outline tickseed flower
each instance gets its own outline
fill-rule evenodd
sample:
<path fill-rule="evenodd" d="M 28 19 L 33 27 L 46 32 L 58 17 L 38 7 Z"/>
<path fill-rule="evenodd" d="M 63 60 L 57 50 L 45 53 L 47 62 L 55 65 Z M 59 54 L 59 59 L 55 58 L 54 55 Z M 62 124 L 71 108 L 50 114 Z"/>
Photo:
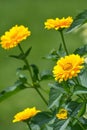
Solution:
<path fill-rule="evenodd" d="M 53 74 L 55 78 L 55 80 L 60 82 L 64 80 L 66 81 L 68 79 L 72 79 L 70 78 L 74 77 L 78 75 L 79 72 L 80 74 L 80 70 L 85 66 L 81 65 L 84 63 L 84 58 L 83 57 L 81 58 L 78 54 L 74 55 L 76 54 L 71 54 L 71 55 L 60 58 L 57 62 L 57 64 L 58 65 L 54 66 L 53 70 Z"/>
<path fill-rule="evenodd" d="M 68 114 L 67 110 L 63 109 L 59 109 L 61 110 L 57 113 L 59 114 L 56 114 L 56 117 L 59 119 L 67 119 L 68 117 L 67 118 Z"/>
<path fill-rule="evenodd" d="M 60 29 L 69 28 L 73 21 L 72 17 L 68 16 L 70 17 L 64 18 L 64 17 L 61 19 L 58 18 L 54 19 L 47 19 L 47 21 L 43 24 L 45 24 L 45 28 L 49 29 L 53 29 L 57 30 Z"/>
<path fill-rule="evenodd" d="M 16 122 L 23 121 L 31 118 L 37 114 L 39 111 L 40 113 L 40 110 L 36 110 L 36 108 L 34 107 L 32 108 L 27 108 L 20 112 L 15 115 L 14 118 L 13 123 Z"/>
<path fill-rule="evenodd" d="M 26 26 L 25 28 L 23 25 L 17 26 L 19 25 L 15 25 L 15 26 L 10 29 L 10 30 L 5 32 L 5 34 L 1 36 L 1 40 L 0 45 L 1 43 L 2 48 L 7 49 L 13 48 L 14 47 L 18 45 L 21 41 L 25 39 L 29 36 L 30 36 L 31 33 Z"/>

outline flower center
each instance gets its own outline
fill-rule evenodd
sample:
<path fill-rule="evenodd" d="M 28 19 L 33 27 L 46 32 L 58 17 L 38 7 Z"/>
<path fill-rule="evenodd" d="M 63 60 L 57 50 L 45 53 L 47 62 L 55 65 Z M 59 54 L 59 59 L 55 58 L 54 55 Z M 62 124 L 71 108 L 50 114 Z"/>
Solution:
<path fill-rule="evenodd" d="M 63 67 L 64 70 L 68 70 L 72 69 L 72 64 L 70 63 L 66 63 Z"/>

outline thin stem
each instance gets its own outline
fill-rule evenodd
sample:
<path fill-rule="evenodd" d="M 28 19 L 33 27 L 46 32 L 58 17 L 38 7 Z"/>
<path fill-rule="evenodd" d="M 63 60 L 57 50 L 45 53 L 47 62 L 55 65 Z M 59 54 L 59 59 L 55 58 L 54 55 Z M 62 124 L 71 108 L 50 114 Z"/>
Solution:
<path fill-rule="evenodd" d="M 41 93 L 38 89 L 34 84 L 32 73 L 30 67 L 30 66 L 26 58 L 23 59 L 23 60 L 25 63 L 27 67 L 32 81 L 33 87 L 34 89 L 35 87 L 35 89 L 38 93 L 45 103 L 47 105 L 49 104 L 47 102 Z M 20 45 L 19 43 L 18 46 L 22 54 L 24 55 L 24 52 L 21 46 Z"/>
<path fill-rule="evenodd" d="M 26 122 L 29 129 L 29 130 L 33 130 L 32 129 L 30 125 L 29 122 Z"/>
<path fill-rule="evenodd" d="M 46 100 L 41 93 L 38 88 L 35 87 L 35 89 L 43 100 L 46 105 L 48 105 L 47 101 Z"/>
<path fill-rule="evenodd" d="M 63 31 L 61 30 L 59 31 L 62 39 L 64 48 L 67 55 L 69 54 L 66 46 L 63 34 Z"/>
<path fill-rule="evenodd" d="M 23 60 L 25 63 L 27 67 L 32 81 L 33 81 L 32 74 L 29 63 L 28 62 L 26 58 L 23 59 Z M 23 55 L 24 55 L 24 52 L 21 46 L 20 45 L 19 43 L 18 46 Z"/>

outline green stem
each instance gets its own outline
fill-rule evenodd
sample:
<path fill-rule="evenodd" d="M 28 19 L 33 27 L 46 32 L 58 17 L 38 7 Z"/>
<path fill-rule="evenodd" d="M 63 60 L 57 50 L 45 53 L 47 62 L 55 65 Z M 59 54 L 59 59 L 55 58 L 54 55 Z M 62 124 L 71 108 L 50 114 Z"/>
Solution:
<path fill-rule="evenodd" d="M 59 31 L 61 36 L 64 48 L 67 55 L 69 54 L 66 46 L 63 34 L 63 31 L 61 30 Z"/>
<path fill-rule="evenodd" d="M 27 67 L 32 81 L 33 86 L 34 85 L 33 88 L 35 88 L 35 89 L 38 93 L 45 103 L 47 105 L 49 104 L 47 102 L 41 93 L 38 89 L 34 84 L 33 77 L 32 74 L 29 63 L 28 62 L 26 58 L 23 59 L 23 60 Z M 22 54 L 24 55 L 24 52 L 21 46 L 20 45 L 19 43 L 18 46 Z"/>
<path fill-rule="evenodd" d="M 23 60 L 25 63 L 28 69 L 32 82 L 33 82 L 32 72 L 31 71 L 30 66 L 26 58 L 23 59 Z M 20 45 L 19 43 L 18 46 L 23 55 L 24 55 L 24 52 L 21 46 Z"/>
<path fill-rule="evenodd" d="M 41 93 L 38 88 L 35 87 L 35 89 L 40 96 L 43 100 L 46 105 L 48 105 L 47 101 L 46 100 Z"/>
<path fill-rule="evenodd" d="M 29 129 L 29 130 L 33 130 L 32 129 L 29 123 L 27 122 L 26 122 Z"/>

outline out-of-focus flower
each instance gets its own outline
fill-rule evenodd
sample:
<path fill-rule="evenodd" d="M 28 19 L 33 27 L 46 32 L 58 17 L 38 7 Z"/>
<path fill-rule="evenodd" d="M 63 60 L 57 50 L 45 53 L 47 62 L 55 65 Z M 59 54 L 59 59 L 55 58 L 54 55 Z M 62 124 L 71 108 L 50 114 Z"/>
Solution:
<path fill-rule="evenodd" d="M 47 21 L 45 23 L 45 28 L 49 29 L 53 29 L 57 30 L 60 29 L 69 28 L 73 21 L 72 17 L 63 18 L 65 17 L 61 18 L 63 19 L 55 18 L 57 19 L 47 19 Z"/>
<path fill-rule="evenodd" d="M 67 119 L 68 117 L 67 118 L 68 114 L 68 111 L 64 109 L 59 109 L 61 110 L 57 113 L 59 114 L 56 114 L 56 117 L 59 119 Z"/>
<path fill-rule="evenodd" d="M 72 79 L 70 78 L 74 77 L 78 75 L 79 72 L 80 74 L 81 69 L 85 66 L 81 65 L 84 63 L 84 58 L 79 56 L 78 54 L 74 55 L 76 54 L 71 54 L 71 55 L 60 58 L 61 59 L 57 61 L 57 65 L 55 66 L 54 66 L 53 70 L 53 74 L 55 78 L 55 80 L 60 82 L 64 80 L 66 81 L 68 79 Z"/>
<path fill-rule="evenodd" d="M 30 36 L 31 32 L 29 31 L 27 27 L 25 27 L 22 25 L 18 26 L 17 24 L 16 26 L 12 27 L 9 31 L 5 32 L 5 34 L 1 36 L 1 40 L 0 43 L 2 47 L 2 48 L 7 49 L 13 48 L 14 47 L 18 45 L 21 41 L 25 39 L 29 36 Z"/>
<path fill-rule="evenodd" d="M 40 113 L 40 110 L 36 110 L 36 108 L 34 107 L 32 108 L 27 108 L 20 112 L 15 115 L 14 118 L 13 123 L 16 122 L 23 121 L 31 118 L 37 114 L 39 111 Z"/>

